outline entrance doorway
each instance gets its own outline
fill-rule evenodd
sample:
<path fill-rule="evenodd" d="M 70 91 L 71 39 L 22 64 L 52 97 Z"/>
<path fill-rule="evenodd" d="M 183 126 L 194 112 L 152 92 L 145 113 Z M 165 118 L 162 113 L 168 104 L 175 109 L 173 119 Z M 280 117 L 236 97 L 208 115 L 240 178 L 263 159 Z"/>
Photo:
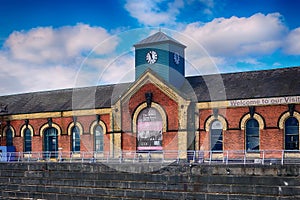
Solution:
<path fill-rule="evenodd" d="M 58 133 L 57 129 L 53 128 L 47 128 L 44 133 L 44 145 L 45 157 L 50 158 L 57 158 L 58 150 L 58 138 L 57 133 Z"/>

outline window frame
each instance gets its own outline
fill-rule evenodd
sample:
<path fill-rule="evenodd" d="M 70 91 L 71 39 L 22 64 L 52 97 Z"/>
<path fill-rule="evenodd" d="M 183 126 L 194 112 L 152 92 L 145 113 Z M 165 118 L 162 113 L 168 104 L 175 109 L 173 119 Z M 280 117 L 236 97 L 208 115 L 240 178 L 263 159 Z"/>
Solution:
<path fill-rule="evenodd" d="M 14 133 L 11 127 L 10 126 L 5 130 L 6 138 L 6 146 L 13 146 L 13 133 Z M 9 138 L 8 136 L 9 134 Z"/>
<path fill-rule="evenodd" d="M 71 128 L 71 151 L 74 152 L 80 152 L 81 145 L 80 142 L 81 139 L 80 134 L 80 130 L 79 126 L 75 125 Z M 77 131 L 75 132 L 74 130 L 76 129 Z M 74 137 L 75 135 L 75 139 Z"/>
<path fill-rule="evenodd" d="M 50 127 L 45 128 L 43 134 L 43 142 L 44 142 L 43 146 L 44 151 L 48 152 L 58 152 L 59 142 L 59 132 L 57 128 L 56 127 L 52 127 L 48 126 Z M 55 139 L 54 151 L 53 149 L 53 146 L 54 140 L 53 139 Z M 50 139 L 52 139 L 52 141 L 51 143 Z M 56 135 L 51 135 L 54 134 Z M 52 143 L 52 147 L 51 145 Z"/>
<path fill-rule="evenodd" d="M 288 151 L 299 150 L 299 120 L 295 117 L 291 116 L 287 118 L 284 123 L 284 150 Z M 293 126 L 289 125 L 290 128 L 293 128 L 298 131 L 297 132 L 297 133 L 288 134 L 287 128 L 287 124 L 288 120 L 290 120 L 293 119 L 296 121 L 297 125 L 297 126 Z M 287 136 L 293 137 L 296 136 L 296 140 L 293 142 L 289 142 L 291 143 L 295 143 L 295 147 L 293 148 L 287 148 Z M 295 128 L 296 127 L 296 129 Z"/>
<path fill-rule="evenodd" d="M 104 150 L 104 129 L 101 125 L 97 124 L 94 128 L 93 131 L 94 139 L 93 137 L 94 141 L 94 151 L 97 152 L 103 152 Z M 100 133 L 99 135 L 97 134 L 97 130 L 99 128 L 101 128 L 101 132 L 100 130 L 98 133 Z M 99 145 L 99 149 L 97 146 Z M 97 144 L 98 142 L 99 144 Z"/>
<path fill-rule="evenodd" d="M 212 121 L 210 125 L 210 150 L 213 151 L 223 151 L 224 149 L 223 144 L 224 146 L 223 137 L 223 125 L 221 121 L 217 119 L 216 119 Z M 221 127 L 217 129 L 218 128 L 213 128 L 213 127 L 215 123 L 220 123 Z M 221 148 L 217 148 L 217 146 L 221 146 Z M 220 140 L 221 137 L 221 142 Z M 211 145 L 214 144 L 213 146 Z M 218 134 L 215 134 L 216 133 Z"/>
<path fill-rule="evenodd" d="M 32 150 L 32 130 L 28 127 L 27 127 L 23 130 L 24 146 L 24 152 L 31 152 Z"/>
<path fill-rule="evenodd" d="M 260 149 L 260 129 L 259 122 L 258 120 L 254 118 L 251 118 L 247 120 L 245 126 L 245 147 L 246 151 L 250 152 L 253 151 L 259 151 Z M 253 140 L 254 142 L 256 137 L 258 142 L 258 145 L 253 148 L 249 148 L 250 144 L 254 143 Z M 252 124 L 248 124 L 252 121 L 255 122 L 257 126 L 249 127 L 248 126 Z M 251 131 L 250 133 L 248 132 Z M 254 132 L 256 133 L 251 133 Z"/>

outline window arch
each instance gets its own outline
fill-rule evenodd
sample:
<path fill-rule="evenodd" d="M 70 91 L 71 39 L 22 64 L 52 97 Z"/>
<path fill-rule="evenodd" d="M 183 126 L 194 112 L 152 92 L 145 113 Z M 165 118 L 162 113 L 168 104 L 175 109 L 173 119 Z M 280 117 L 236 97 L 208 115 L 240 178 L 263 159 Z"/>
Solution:
<path fill-rule="evenodd" d="M 21 129 L 21 136 L 23 137 L 24 145 L 24 152 L 31 152 L 32 150 L 32 142 L 33 130 L 32 126 L 28 124 L 29 125 L 24 125 Z"/>
<path fill-rule="evenodd" d="M 214 151 L 222 151 L 223 149 L 223 127 L 222 122 L 218 120 L 214 120 L 211 124 L 210 131 L 210 140 L 211 150 Z"/>
<path fill-rule="evenodd" d="M 222 129 L 225 130 L 227 130 L 227 126 L 228 127 L 226 119 L 221 115 L 219 115 L 216 117 L 213 115 L 212 115 L 206 120 L 205 125 L 205 131 L 208 132 L 210 131 L 212 123 L 216 120 L 220 121 L 222 125 Z"/>
<path fill-rule="evenodd" d="M 251 118 L 250 112 L 241 119 L 240 124 L 241 130 L 244 130 L 245 132 L 245 149 L 248 151 L 252 151 L 259 150 L 260 138 L 260 130 L 264 129 L 265 125 L 264 118 L 263 120 L 262 116 L 255 112 Z"/>
<path fill-rule="evenodd" d="M 259 136 L 259 123 L 256 119 L 252 118 L 246 122 L 245 134 L 246 140 L 246 150 L 249 151 L 259 150 L 259 145 L 260 141 Z"/>
<path fill-rule="evenodd" d="M 104 122 L 100 120 L 101 121 L 95 121 L 91 124 L 90 129 L 90 133 L 93 134 L 94 147 L 94 151 L 98 151 L 100 152 L 104 151 L 104 144 L 105 146 L 104 139 L 104 134 L 105 136 L 107 129 L 106 131 L 106 126 Z"/>
<path fill-rule="evenodd" d="M 44 134 L 46 129 L 49 128 L 53 127 L 54 128 L 57 130 L 57 135 L 61 135 L 61 130 L 60 126 L 55 123 L 52 123 L 51 126 L 47 123 L 48 124 L 44 124 L 40 129 L 40 133 L 42 137 L 43 135 Z"/>
<path fill-rule="evenodd" d="M 257 120 L 258 124 L 259 124 L 259 128 L 260 130 L 264 129 L 265 125 L 264 118 L 263 120 L 262 116 L 256 113 L 255 112 L 252 118 L 251 116 L 249 113 L 247 114 L 242 118 L 240 122 L 240 126 L 241 130 L 245 130 L 246 123 L 248 120 L 253 118 L 253 119 Z"/>
<path fill-rule="evenodd" d="M 294 117 L 288 117 L 284 124 L 285 142 L 285 150 L 298 150 L 299 148 L 299 121 Z"/>
<path fill-rule="evenodd" d="M 150 107 L 151 108 L 146 107 L 138 114 L 137 119 L 137 150 L 162 150 L 162 140 L 163 134 L 162 136 L 163 128 L 163 122 L 162 117 L 160 113 L 156 108 Z"/>
<path fill-rule="evenodd" d="M 15 135 L 15 131 L 13 127 L 9 124 L 8 124 L 4 127 L 3 131 L 3 135 L 5 138 L 5 145 L 8 146 L 13 146 L 13 139 Z"/>
<path fill-rule="evenodd" d="M 165 132 L 166 132 L 167 128 L 167 116 L 163 108 L 158 104 L 152 101 L 151 108 L 155 108 L 160 114 L 162 118 L 163 124 L 162 131 Z M 133 132 L 135 133 L 137 132 L 137 128 L 138 116 L 143 109 L 147 108 L 147 103 L 145 102 L 138 107 L 134 113 L 132 123 L 133 121 L 132 127 L 133 125 Z"/>
<path fill-rule="evenodd" d="M 83 128 L 81 124 L 82 123 L 76 122 L 71 122 L 68 127 L 68 132 L 67 132 L 70 137 L 70 150 L 74 152 L 79 151 L 80 151 L 80 142 L 81 136 L 83 132 Z"/>
<path fill-rule="evenodd" d="M 44 124 L 40 129 L 40 133 L 43 139 L 43 150 L 47 152 L 44 156 L 46 158 L 53 157 L 51 158 L 58 157 L 58 152 L 57 154 L 58 148 L 58 144 L 59 144 L 58 140 L 58 136 L 61 135 L 61 128 L 57 124 L 52 122 L 51 124 L 49 123 Z M 52 153 L 49 153 L 50 152 Z"/>

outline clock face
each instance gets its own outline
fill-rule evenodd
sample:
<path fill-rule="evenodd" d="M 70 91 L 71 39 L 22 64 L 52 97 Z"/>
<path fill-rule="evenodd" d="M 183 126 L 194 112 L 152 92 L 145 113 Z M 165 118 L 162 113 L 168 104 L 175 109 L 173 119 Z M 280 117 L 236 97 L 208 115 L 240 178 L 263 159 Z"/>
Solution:
<path fill-rule="evenodd" d="M 174 62 L 178 65 L 180 62 L 180 57 L 179 53 L 175 52 L 174 55 L 173 59 L 174 57 Z"/>
<path fill-rule="evenodd" d="M 152 64 L 156 62 L 158 57 L 157 53 L 154 51 L 153 50 L 149 51 L 146 55 L 146 61 L 150 64 Z"/>

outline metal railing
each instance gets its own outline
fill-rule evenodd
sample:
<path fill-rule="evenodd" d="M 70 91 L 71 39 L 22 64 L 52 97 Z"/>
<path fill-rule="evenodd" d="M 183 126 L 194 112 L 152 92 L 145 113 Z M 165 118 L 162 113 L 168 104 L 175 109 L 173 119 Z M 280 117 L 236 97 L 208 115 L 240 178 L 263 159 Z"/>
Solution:
<path fill-rule="evenodd" d="M 122 151 L 113 154 L 110 152 L 89 152 L 85 151 L 75 152 L 67 151 L 45 152 L 10 152 L 0 153 L 0 162 L 85 162 L 120 163 L 148 163 L 152 162 L 161 163 L 184 162 L 202 164 L 260 164 L 264 165 L 281 164 L 279 165 L 288 164 L 300 164 L 300 151 L 298 150 L 289 151 L 277 150 L 251 151 L 242 151 L 237 150 L 229 151 L 184 151 L 186 152 L 167 150 L 162 151 Z"/>

